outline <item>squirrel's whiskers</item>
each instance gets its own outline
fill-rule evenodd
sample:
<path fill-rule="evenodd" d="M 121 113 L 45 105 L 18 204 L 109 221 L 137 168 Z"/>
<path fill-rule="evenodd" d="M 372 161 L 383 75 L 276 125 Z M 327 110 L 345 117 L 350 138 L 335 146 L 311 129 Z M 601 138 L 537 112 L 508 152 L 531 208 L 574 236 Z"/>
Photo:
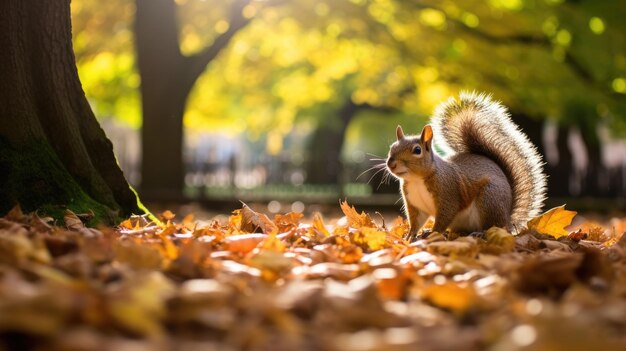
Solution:
<path fill-rule="evenodd" d="M 543 172 L 543 162 L 535 147 L 528 138 L 510 118 L 506 108 L 486 95 L 473 93 L 461 93 L 459 100 L 452 98 L 437 107 L 430 125 L 426 125 L 419 136 L 406 135 L 399 125 L 396 130 L 397 141 L 391 145 L 387 160 L 387 177 L 392 175 L 399 180 L 404 208 L 411 227 L 406 239 L 412 240 L 430 215 L 435 217 L 433 230 L 440 232 L 450 229 L 460 232 L 482 231 L 496 225 L 511 230 L 519 228 L 530 218 L 539 213 L 545 196 L 546 178 Z M 433 143 L 446 152 L 446 156 L 439 155 L 433 147 Z"/>

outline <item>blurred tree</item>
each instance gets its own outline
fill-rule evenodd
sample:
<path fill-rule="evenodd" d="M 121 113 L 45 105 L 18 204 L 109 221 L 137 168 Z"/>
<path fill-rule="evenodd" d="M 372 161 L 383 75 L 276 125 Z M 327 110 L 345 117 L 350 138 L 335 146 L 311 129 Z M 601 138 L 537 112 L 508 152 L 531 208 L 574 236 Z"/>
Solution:
<path fill-rule="evenodd" d="M 626 133 L 626 88 L 625 23 L 620 19 L 626 11 L 626 3 L 614 1 L 514 0 L 468 0 L 461 2 L 449 0 L 355 0 L 330 1 L 295 0 L 269 7 L 254 2 L 243 8 L 244 19 L 255 17 L 245 30 L 214 59 L 192 89 L 184 113 L 184 124 L 190 130 L 212 130 L 229 120 L 228 128 L 236 132 L 245 131 L 253 140 L 267 133 L 267 152 L 274 155 L 282 150 L 282 140 L 299 124 L 312 131 L 319 127 L 310 149 L 326 164 L 336 162 L 343 141 L 324 143 L 324 153 L 318 141 L 341 133 L 360 113 L 347 119 L 341 115 L 346 106 L 368 106 L 422 116 L 429 114 L 437 103 L 462 89 L 489 91 L 507 105 L 538 143 L 543 119 L 551 118 L 563 126 L 581 123 L 580 118 L 570 114 L 568 106 L 577 101 L 588 108 L 581 132 L 585 140 L 593 141 L 597 122 L 608 124 L 615 135 Z M 175 28 L 178 42 L 168 51 L 182 57 L 198 55 L 233 27 L 228 11 L 235 6 L 230 2 L 183 0 L 170 0 L 168 14 L 177 12 L 179 21 Z M 568 163 L 558 167 L 565 172 L 570 172 L 572 158 L 564 154 L 558 159 Z M 386 138 L 371 141 L 384 153 Z M 158 74 L 179 77 L 175 69 L 164 69 Z M 568 152 L 566 140 L 560 149 L 563 154 Z M 389 122 L 389 132 L 391 136 L 394 122 Z M 152 35 L 166 42 L 161 35 Z"/>
<path fill-rule="evenodd" d="M 143 113 L 142 134 L 142 177 L 141 190 L 143 194 L 159 198 L 178 197 L 182 196 L 184 174 L 183 155 L 183 119 L 188 95 L 200 75 L 204 72 L 205 68 L 228 44 L 235 33 L 249 22 L 242 11 L 248 1 L 238 1 L 233 4 L 229 20 L 221 28 L 217 28 L 220 33 L 211 44 L 193 55 L 185 55 L 181 52 L 175 0 L 136 0 L 135 30 L 138 66 L 141 78 L 142 109 Z"/>
<path fill-rule="evenodd" d="M 61 217 L 65 207 L 81 213 L 93 210 L 98 220 L 111 223 L 122 216 L 141 213 L 136 196 L 126 181 L 116 162 L 111 145 L 95 118 L 86 100 L 77 74 L 71 39 L 70 0 L 52 0 L 43 2 L 18 0 L 7 0 L 0 3 L 2 29 L 0 38 L 0 124 L 0 215 L 5 213 L 18 202 L 26 211 L 40 210 Z"/>

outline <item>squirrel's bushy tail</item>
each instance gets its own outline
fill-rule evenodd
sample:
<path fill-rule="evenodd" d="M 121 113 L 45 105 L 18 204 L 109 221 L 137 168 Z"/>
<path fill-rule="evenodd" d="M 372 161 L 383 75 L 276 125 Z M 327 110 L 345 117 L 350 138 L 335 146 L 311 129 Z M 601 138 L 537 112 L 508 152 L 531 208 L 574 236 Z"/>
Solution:
<path fill-rule="evenodd" d="M 515 228 L 525 225 L 527 220 L 539 214 L 545 197 L 546 183 L 546 178 L 543 172 L 543 161 L 536 148 L 527 137 L 511 119 L 507 109 L 488 95 L 474 93 L 462 92 L 459 100 L 452 98 L 438 106 L 432 119 L 435 143 L 447 152 L 481 154 L 491 159 L 499 165 L 507 177 L 512 187 L 513 201 L 511 223 Z"/>

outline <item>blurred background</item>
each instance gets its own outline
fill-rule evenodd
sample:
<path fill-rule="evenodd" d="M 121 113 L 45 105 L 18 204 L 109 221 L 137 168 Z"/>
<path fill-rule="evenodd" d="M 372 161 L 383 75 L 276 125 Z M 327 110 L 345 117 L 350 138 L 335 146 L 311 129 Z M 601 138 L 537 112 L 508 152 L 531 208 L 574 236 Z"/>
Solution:
<path fill-rule="evenodd" d="M 238 207 L 237 200 L 267 204 L 268 212 L 302 211 L 313 206 L 336 205 L 339 198 L 364 207 L 398 209 L 398 183 L 384 181 L 383 174 L 365 170 L 384 159 L 398 123 L 408 132 L 418 133 L 437 104 L 464 89 L 488 92 L 508 106 L 513 117 L 545 156 L 551 203 L 591 209 L 625 208 L 626 184 L 626 2 L 618 0 L 268 0 L 264 1 L 216 0 L 72 0 L 74 44 L 80 78 L 97 117 L 113 143 L 121 168 L 146 202 L 197 202 L 214 209 Z"/>

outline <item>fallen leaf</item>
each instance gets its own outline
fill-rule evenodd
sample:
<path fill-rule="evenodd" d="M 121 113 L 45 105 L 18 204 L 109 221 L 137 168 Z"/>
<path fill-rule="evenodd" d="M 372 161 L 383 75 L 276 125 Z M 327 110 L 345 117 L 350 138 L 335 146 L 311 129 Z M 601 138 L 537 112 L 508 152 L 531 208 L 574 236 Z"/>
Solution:
<path fill-rule="evenodd" d="M 175 214 L 171 211 L 170 210 L 166 210 L 160 214 L 160 219 L 165 222 L 173 220 L 175 218 Z"/>
<path fill-rule="evenodd" d="M 363 227 L 356 231 L 353 235 L 353 239 L 356 244 L 362 244 L 367 248 L 373 251 L 379 250 L 385 246 L 386 240 L 386 232 L 373 228 L 367 227 Z"/>
<path fill-rule="evenodd" d="M 241 211 L 242 219 L 241 226 L 241 230 L 250 233 L 255 233 L 259 229 L 265 234 L 275 233 L 279 232 L 277 226 L 264 214 L 253 211 L 252 209 L 245 204 L 243 204 Z"/>
<path fill-rule="evenodd" d="M 108 305 L 108 309 L 115 322 L 128 331 L 141 335 L 153 337 L 158 337 L 162 335 L 164 331 L 161 322 L 166 316 L 166 300 L 174 295 L 175 291 L 175 285 L 160 272 L 152 272 L 147 274 L 139 276 L 134 279 L 125 281 L 113 288 L 110 294 Z"/>
<path fill-rule="evenodd" d="M 64 220 L 67 228 L 71 230 L 78 230 L 85 227 L 82 221 L 81 220 L 75 213 L 68 209 L 66 209 L 64 213 Z"/>
<path fill-rule="evenodd" d="M 358 213 L 354 207 L 349 205 L 346 201 L 340 202 L 340 206 L 342 211 L 346 217 L 348 221 L 349 226 L 356 228 L 361 228 L 365 227 L 370 228 L 376 227 L 376 225 L 369 216 L 364 212 Z"/>
<path fill-rule="evenodd" d="M 568 231 L 564 229 L 566 226 L 570 225 L 577 212 L 573 211 L 565 210 L 565 205 L 564 205 L 550 209 L 541 215 L 528 221 L 528 228 L 542 234 L 552 235 L 556 238 L 568 235 Z"/>
<path fill-rule="evenodd" d="M 21 207 L 18 203 L 5 215 L 5 219 L 15 222 L 23 222 L 26 218 L 26 217 L 22 211 Z"/>
<path fill-rule="evenodd" d="M 508 253 L 513 251 L 516 243 L 513 235 L 507 231 L 501 228 L 497 227 L 493 227 L 485 231 L 485 237 L 486 243 L 481 246 L 481 252 L 485 253 L 496 254 Z"/>
<path fill-rule="evenodd" d="M 246 254 L 253 250 L 260 243 L 267 238 L 267 234 L 254 233 L 250 234 L 245 234 L 229 236 L 224 239 L 226 246 L 229 251 L 242 254 Z"/>
<path fill-rule="evenodd" d="M 330 234 L 323 221 L 322 217 L 320 213 L 315 213 L 313 217 L 312 226 L 312 228 L 325 237 L 329 237 L 331 235 Z"/>
<path fill-rule="evenodd" d="M 427 249 L 429 253 L 434 254 L 453 257 L 463 257 L 474 258 L 478 254 L 479 250 L 476 240 L 471 238 L 466 238 L 472 240 L 462 240 L 458 239 L 454 241 L 439 241 L 433 242 L 428 244 Z"/>
<path fill-rule="evenodd" d="M 423 289 L 422 296 L 424 299 L 437 307 L 447 309 L 459 314 L 463 314 L 467 312 L 471 309 L 479 307 L 481 304 L 472 284 L 464 283 L 458 283 L 450 281 L 447 281 L 442 284 L 430 284 Z"/>
<path fill-rule="evenodd" d="M 291 212 L 284 215 L 276 214 L 273 221 L 277 227 L 279 232 L 285 232 L 289 231 L 298 227 L 300 221 L 304 215 L 298 212 Z"/>

